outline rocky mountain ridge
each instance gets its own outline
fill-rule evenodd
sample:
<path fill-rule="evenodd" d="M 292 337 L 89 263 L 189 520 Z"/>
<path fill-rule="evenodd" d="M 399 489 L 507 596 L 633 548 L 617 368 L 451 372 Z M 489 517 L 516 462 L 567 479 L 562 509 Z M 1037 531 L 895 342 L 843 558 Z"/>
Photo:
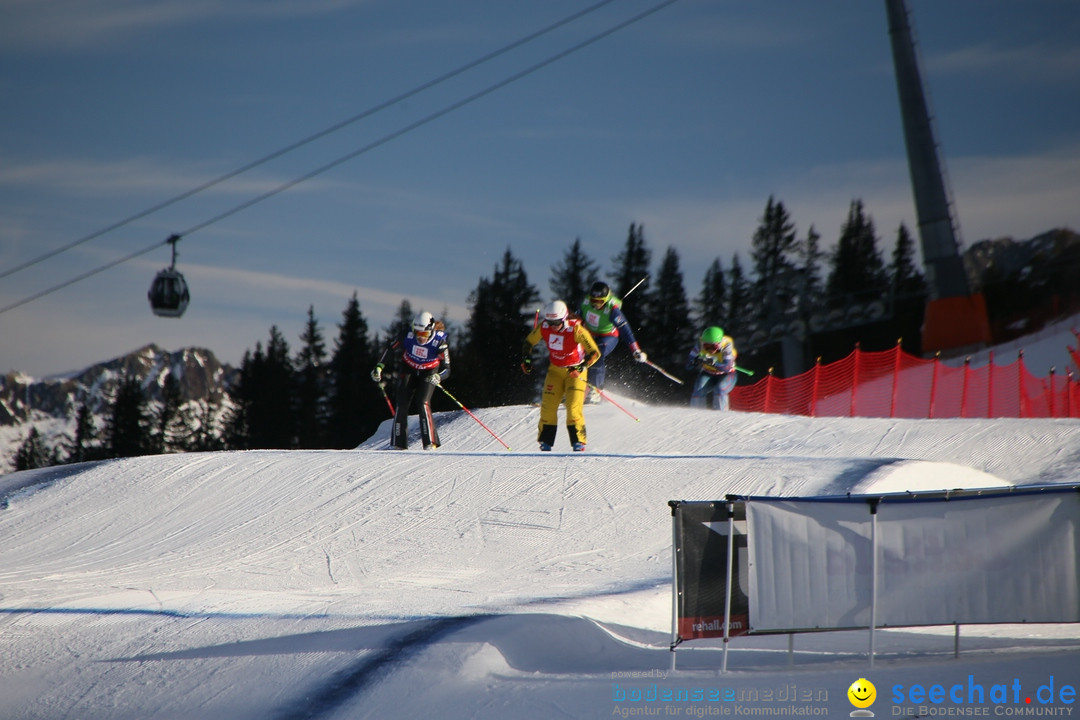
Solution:
<path fill-rule="evenodd" d="M 137 377 L 151 406 L 160 405 L 167 377 L 173 377 L 179 390 L 181 410 L 194 419 L 218 421 L 232 405 L 228 392 L 238 378 L 238 370 L 219 361 L 211 350 L 200 348 L 186 348 L 172 352 L 151 344 L 124 355 L 91 366 L 80 371 L 38 379 L 21 372 L 11 372 L 0 376 L 0 474 L 13 470 L 16 451 L 34 429 L 51 448 L 60 448 L 67 445 L 75 434 L 76 416 L 81 405 L 86 404 L 96 430 L 104 429 L 121 381 L 129 377 Z"/>
<path fill-rule="evenodd" d="M 1068 228 L 1056 228 L 1026 240 L 1016 240 L 1010 237 L 980 240 L 963 251 L 964 262 L 974 286 L 978 286 L 988 279 L 999 279 L 1029 272 L 1035 267 L 1071 262 L 1080 252 L 1080 234 Z"/>
<path fill-rule="evenodd" d="M 219 422 L 232 405 L 228 392 L 239 376 L 238 370 L 220 363 L 212 351 L 199 348 L 188 348 L 171 352 L 150 344 L 137 350 L 75 372 L 38 379 L 21 372 L 10 372 L 0 377 L 0 474 L 14 470 L 16 453 L 30 433 L 37 432 L 47 446 L 59 450 L 68 447 L 76 433 L 76 417 L 82 404 L 89 410 L 95 433 L 103 430 L 122 381 L 126 378 L 138 378 L 151 407 L 160 407 L 166 378 L 174 378 L 178 390 L 180 410 L 189 420 L 193 432 L 203 425 Z"/>
<path fill-rule="evenodd" d="M 80 404 L 86 403 L 94 415 L 101 414 L 111 401 L 121 380 L 126 376 L 139 378 L 150 401 L 159 401 L 167 376 L 171 374 L 178 384 L 182 403 L 197 401 L 222 402 L 237 373 L 231 366 L 221 364 L 212 351 L 201 348 L 187 348 L 171 352 L 151 344 L 132 352 L 69 374 L 37 379 L 16 371 L 0 376 L 0 426 L 18 425 L 43 415 L 54 418 L 72 417 Z"/>

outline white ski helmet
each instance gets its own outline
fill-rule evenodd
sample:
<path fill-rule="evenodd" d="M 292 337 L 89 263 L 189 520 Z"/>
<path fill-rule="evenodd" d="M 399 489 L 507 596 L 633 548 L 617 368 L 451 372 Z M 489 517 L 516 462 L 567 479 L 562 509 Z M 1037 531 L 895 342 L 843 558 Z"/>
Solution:
<path fill-rule="evenodd" d="M 413 320 L 412 329 L 414 336 L 421 342 L 427 342 L 430 338 L 434 330 L 434 318 L 430 312 L 425 311 L 418 314 Z"/>
<path fill-rule="evenodd" d="M 550 323 L 556 323 L 565 321 L 568 316 L 568 306 L 561 300 L 555 300 L 546 306 L 544 312 L 544 320 Z"/>

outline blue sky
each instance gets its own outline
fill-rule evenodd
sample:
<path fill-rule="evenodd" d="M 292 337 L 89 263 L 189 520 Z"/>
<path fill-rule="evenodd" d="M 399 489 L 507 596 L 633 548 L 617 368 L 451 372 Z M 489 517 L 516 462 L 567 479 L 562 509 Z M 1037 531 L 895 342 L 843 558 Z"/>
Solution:
<path fill-rule="evenodd" d="M 812 225 L 831 246 L 853 198 L 862 198 L 888 254 L 900 223 L 916 227 L 882 0 L 680 0 L 598 42 L 385 143 L 390 137 L 659 4 L 660 0 L 616 0 L 528 44 L 248 172 L 0 280 L 2 308 L 184 231 L 178 265 L 192 287 L 192 304 L 181 320 L 154 318 L 144 296 L 155 272 L 170 262 L 167 245 L 0 315 L 0 372 L 16 369 L 38 376 L 75 369 L 154 342 L 168 349 L 202 345 L 234 364 L 276 324 L 295 349 L 310 305 L 331 344 L 352 293 L 374 329 L 386 326 L 402 299 L 460 322 L 466 317 L 468 294 L 510 248 L 547 300 L 551 270 L 576 237 L 607 273 L 632 223 L 642 223 L 656 261 L 669 245 L 678 249 L 689 294 L 696 294 L 711 260 L 748 259 L 750 239 L 770 194 L 787 206 L 802 237 Z M 367 110 L 594 4 L 595 0 L 408 2 L 384 0 L 0 0 L 0 273 L 101 230 Z M 1027 238 L 1054 227 L 1080 228 L 1080 12 L 1074 0 L 909 0 L 964 244 L 999 236 Z M 371 144 L 378 146 L 306 182 L 207 226 L 213 218 Z"/>

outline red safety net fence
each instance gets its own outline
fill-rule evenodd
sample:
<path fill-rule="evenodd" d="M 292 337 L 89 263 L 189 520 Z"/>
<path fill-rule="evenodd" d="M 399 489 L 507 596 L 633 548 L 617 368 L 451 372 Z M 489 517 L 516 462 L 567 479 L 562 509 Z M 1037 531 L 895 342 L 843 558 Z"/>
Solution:
<path fill-rule="evenodd" d="M 736 387 L 730 395 L 732 409 L 745 411 L 833 417 L 964 418 L 1059 418 L 1080 417 L 1080 385 L 1071 371 L 1038 378 L 1026 369 L 1022 355 L 1010 365 L 995 365 L 992 353 L 986 366 L 974 368 L 966 361 L 962 367 L 948 366 L 938 358 L 924 359 L 905 353 L 898 344 L 893 350 L 869 352 L 856 348 L 847 358 L 825 365 L 818 363 L 810 370 L 792 378 L 778 378 L 771 374 L 750 385 Z M 1069 352 L 1080 367 L 1080 352 L 1070 346 Z"/>

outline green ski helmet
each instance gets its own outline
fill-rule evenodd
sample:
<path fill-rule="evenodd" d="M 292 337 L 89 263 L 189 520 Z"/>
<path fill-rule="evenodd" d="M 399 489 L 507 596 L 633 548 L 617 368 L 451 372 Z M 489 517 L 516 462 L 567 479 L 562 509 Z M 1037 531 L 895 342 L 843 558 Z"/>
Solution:
<path fill-rule="evenodd" d="M 722 340 L 724 336 L 723 330 L 719 327 L 713 326 L 704 330 L 700 337 L 700 342 L 704 345 L 718 345 Z"/>

